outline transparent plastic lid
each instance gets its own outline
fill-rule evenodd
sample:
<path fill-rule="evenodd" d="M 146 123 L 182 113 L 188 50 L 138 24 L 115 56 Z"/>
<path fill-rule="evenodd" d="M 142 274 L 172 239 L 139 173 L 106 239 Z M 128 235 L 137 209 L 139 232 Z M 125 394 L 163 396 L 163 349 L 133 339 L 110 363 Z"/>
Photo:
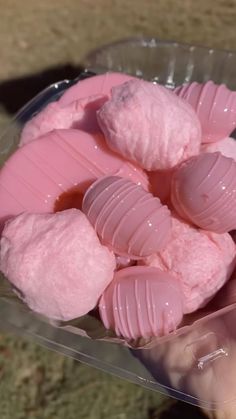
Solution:
<path fill-rule="evenodd" d="M 84 322 L 66 324 L 54 324 L 34 314 L 13 294 L 7 281 L 2 277 L 0 288 L 0 325 L 3 330 L 11 330 L 17 333 L 33 337 L 38 343 L 93 366 L 149 388 L 209 409 L 222 408 L 225 403 L 236 401 L 236 375 L 233 368 L 236 363 L 236 305 L 233 297 L 228 306 L 224 304 L 224 292 L 218 295 L 215 301 L 203 309 L 186 318 L 178 330 L 163 338 L 155 339 L 149 344 L 136 348 L 128 347 L 107 336 L 105 340 L 100 330 L 100 325 L 87 317 Z M 140 39 L 125 41 L 108 46 L 89 55 L 85 60 L 85 65 L 89 70 L 73 81 L 60 81 L 49 87 L 37 96 L 20 111 L 1 137 L 0 148 L 1 164 L 17 146 L 20 131 L 24 123 L 46 106 L 50 102 L 57 100 L 67 89 L 81 78 L 91 76 L 90 72 L 101 73 L 105 71 L 118 71 L 136 75 L 172 88 L 185 82 L 194 81 L 204 82 L 210 79 L 218 83 L 226 83 L 230 89 L 236 88 L 236 78 L 234 72 L 236 64 L 236 53 L 220 51 L 173 43 Z"/>

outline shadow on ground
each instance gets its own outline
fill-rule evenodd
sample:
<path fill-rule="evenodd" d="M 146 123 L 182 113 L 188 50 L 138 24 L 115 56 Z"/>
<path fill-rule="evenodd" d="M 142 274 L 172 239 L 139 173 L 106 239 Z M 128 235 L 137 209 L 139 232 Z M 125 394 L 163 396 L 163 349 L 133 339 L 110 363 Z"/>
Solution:
<path fill-rule="evenodd" d="M 45 70 L 42 72 L 30 75 L 23 77 L 0 82 L 0 104 L 8 114 L 14 114 L 31 99 L 41 91 L 50 85 L 58 81 L 66 79 L 73 79 L 78 76 L 83 69 L 81 66 L 74 66 L 70 64 L 65 64 L 65 65 L 53 67 Z"/>
<path fill-rule="evenodd" d="M 197 419 L 206 419 L 206 417 L 200 410 L 200 409 L 194 406 L 178 401 L 172 404 L 168 409 L 157 415 L 154 410 L 150 410 L 149 413 L 149 419 L 182 419 L 186 418 Z"/>

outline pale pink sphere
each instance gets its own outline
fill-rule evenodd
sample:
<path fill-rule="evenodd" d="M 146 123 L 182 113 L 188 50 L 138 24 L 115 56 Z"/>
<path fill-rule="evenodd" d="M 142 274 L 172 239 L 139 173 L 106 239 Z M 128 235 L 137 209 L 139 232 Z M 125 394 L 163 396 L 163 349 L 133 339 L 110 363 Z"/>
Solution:
<path fill-rule="evenodd" d="M 163 336 L 176 329 L 182 319 L 183 314 L 182 297 L 181 289 L 177 279 L 170 274 L 151 267 L 145 267 L 137 266 L 123 269 L 115 273 L 114 279 L 105 291 L 99 302 L 99 309 L 100 315 L 105 327 L 115 331 L 117 336 L 121 336 L 130 339 L 135 339 L 140 337 L 147 338 L 153 336 Z"/>

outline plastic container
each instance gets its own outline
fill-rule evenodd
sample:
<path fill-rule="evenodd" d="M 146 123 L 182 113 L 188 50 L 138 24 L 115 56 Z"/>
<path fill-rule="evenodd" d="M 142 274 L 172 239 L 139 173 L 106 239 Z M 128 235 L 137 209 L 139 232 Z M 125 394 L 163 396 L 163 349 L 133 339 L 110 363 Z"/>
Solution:
<path fill-rule="evenodd" d="M 186 318 L 185 325 L 167 337 L 156 339 L 144 348 L 131 349 L 119 343 L 102 340 L 98 329 L 96 334 L 93 321 L 86 320 L 86 326 L 81 327 L 80 323 L 65 325 L 52 324 L 28 310 L 13 294 L 7 282 L 2 278 L 0 285 L 0 328 L 31 337 L 38 343 L 63 354 L 146 387 L 208 409 L 222 408 L 225 403 L 236 401 L 236 375 L 233 370 L 236 365 L 236 308 L 235 303 L 214 312 L 214 304 Z M 183 83 L 193 80 L 201 82 L 211 79 L 217 83 L 226 83 L 230 89 L 236 89 L 235 69 L 236 65 L 236 54 L 232 52 L 219 51 L 151 39 L 137 39 L 125 41 L 108 46 L 89 55 L 85 60 L 85 67 L 95 72 L 120 71 L 140 76 L 146 79 L 159 82 L 171 88 Z M 48 87 L 21 110 L 1 137 L 0 142 L 0 159 L 2 164 L 17 145 L 19 134 L 23 124 L 50 102 L 56 100 L 74 81 L 65 80 Z M 88 77 L 89 72 L 81 76 Z"/>

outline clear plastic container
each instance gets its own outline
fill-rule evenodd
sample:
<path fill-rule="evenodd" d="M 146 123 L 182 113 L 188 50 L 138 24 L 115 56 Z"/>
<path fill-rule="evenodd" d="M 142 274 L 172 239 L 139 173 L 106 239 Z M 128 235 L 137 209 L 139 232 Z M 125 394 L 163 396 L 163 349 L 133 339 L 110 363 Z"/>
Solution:
<path fill-rule="evenodd" d="M 31 337 L 37 342 L 49 348 L 148 388 L 209 409 L 222 408 L 225 403 L 236 401 L 236 321 L 236 303 L 219 309 L 219 303 L 214 309 L 214 304 L 186 318 L 184 325 L 167 337 L 156 339 L 144 348 L 132 349 L 113 340 L 103 340 L 99 334 L 95 340 L 94 325 L 93 321 L 91 334 L 89 333 L 90 323 L 86 323 L 86 332 L 77 324 L 62 325 L 52 324 L 29 310 L 12 292 L 8 283 L 2 278 L 0 284 L 0 328 Z M 217 83 L 226 83 L 230 89 L 236 89 L 236 54 L 232 52 L 219 51 L 151 39 L 138 39 L 125 41 L 108 46 L 89 55 L 85 60 L 85 67 L 97 73 L 108 71 L 120 71 L 140 76 L 148 80 L 156 81 L 172 88 L 177 85 L 194 80 L 201 82 L 211 79 Z M 2 164 L 16 147 L 22 125 L 50 102 L 56 100 L 64 91 L 81 77 L 88 77 L 89 72 L 72 81 L 61 81 L 47 88 L 21 110 L 0 138 L 0 159 Z"/>

